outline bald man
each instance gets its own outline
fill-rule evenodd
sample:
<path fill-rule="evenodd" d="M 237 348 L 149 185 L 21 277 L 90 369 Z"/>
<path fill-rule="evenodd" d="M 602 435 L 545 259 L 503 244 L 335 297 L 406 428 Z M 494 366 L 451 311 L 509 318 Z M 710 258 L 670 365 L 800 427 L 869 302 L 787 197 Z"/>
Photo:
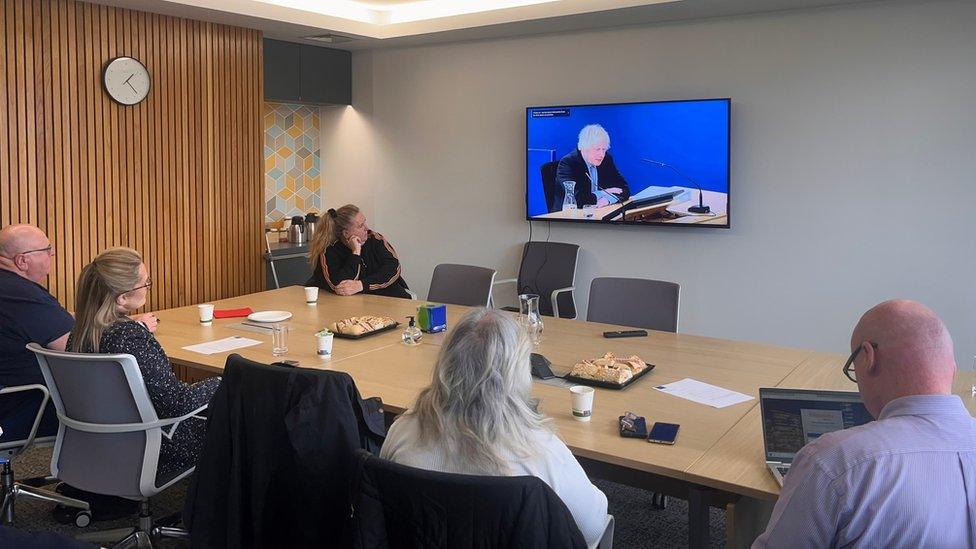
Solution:
<path fill-rule="evenodd" d="M 903 547 L 976 548 L 976 424 L 959 397 L 950 394 L 956 366 L 950 334 L 935 313 L 917 302 L 897 300 L 879 304 L 864 314 L 851 335 L 851 359 L 844 372 L 856 380 L 864 404 L 877 421 L 858 427 L 826 434 L 804 447 L 796 456 L 765 533 L 756 540 L 753 547 Z"/>
<path fill-rule="evenodd" d="M 44 232 L 30 224 L 8 226 L 0 230 L 0 387 L 45 383 L 34 355 L 24 347 L 27 343 L 35 342 L 57 350 L 64 350 L 68 335 L 74 324 L 73 318 L 42 285 L 50 272 L 54 250 Z M 0 399 L 0 426 L 4 431 L 0 438 L 0 442 L 22 440 L 27 436 L 38 409 L 40 395 L 35 391 L 3 395 Z M 39 427 L 38 437 L 56 434 L 58 423 L 53 408 L 49 406 Z"/>

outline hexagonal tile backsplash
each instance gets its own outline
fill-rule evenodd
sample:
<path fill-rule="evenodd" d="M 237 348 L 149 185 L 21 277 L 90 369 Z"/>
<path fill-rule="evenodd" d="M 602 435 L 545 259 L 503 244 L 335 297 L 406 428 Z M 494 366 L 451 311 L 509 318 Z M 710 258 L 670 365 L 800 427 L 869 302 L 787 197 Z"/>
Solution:
<path fill-rule="evenodd" d="M 264 146 L 266 221 L 276 221 L 282 218 L 305 214 L 311 211 L 319 212 L 321 208 L 320 183 L 319 108 L 302 105 L 265 102 L 264 107 Z"/>

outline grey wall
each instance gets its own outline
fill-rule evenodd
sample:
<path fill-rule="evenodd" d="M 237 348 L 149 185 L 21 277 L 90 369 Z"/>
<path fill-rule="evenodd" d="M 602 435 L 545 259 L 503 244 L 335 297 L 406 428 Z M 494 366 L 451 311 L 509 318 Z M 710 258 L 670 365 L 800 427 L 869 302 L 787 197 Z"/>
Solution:
<path fill-rule="evenodd" d="M 524 107 L 536 105 L 715 97 L 733 97 L 732 230 L 552 226 L 552 240 L 581 244 L 577 300 L 585 312 L 589 282 L 594 276 L 613 275 L 668 279 L 682 284 L 681 332 L 845 352 L 850 329 L 865 308 L 890 297 L 909 297 L 930 305 L 946 320 L 956 340 L 959 365 L 970 367 L 976 350 L 974 231 L 976 218 L 976 2 L 890 2 L 568 34 L 355 53 L 354 106 L 325 112 L 322 144 L 326 207 L 354 200 L 365 208 L 373 226 L 397 244 L 407 282 L 424 296 L 435 263 L 458 262 L 497 267 L 501 276 L 513 276 L 528 228 L 524 218 Z M 545 237 L 545 225 L 537 222 L 535 237 Z"/>

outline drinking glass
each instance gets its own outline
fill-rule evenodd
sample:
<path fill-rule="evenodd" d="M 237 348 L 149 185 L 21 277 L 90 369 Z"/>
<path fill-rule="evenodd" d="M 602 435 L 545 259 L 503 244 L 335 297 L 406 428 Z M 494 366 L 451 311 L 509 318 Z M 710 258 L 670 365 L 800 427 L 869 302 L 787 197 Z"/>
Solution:
<path fill-rule="evenodd" d="M 288 351 L 287 343 L 288 335 L 288 326 L 284 324 L 274 324 L 272 328 L 272 354 L 275 356 L 284 356 Z"/>
<path fill-rule="evenodd" d="M 526 331 L 532 341 L 533 345 L 538 346 L 541 341 L 544 326 L 539 309 L 539 296 L 536 294 L 519 294 L 520 314 L 518 318 L 519 323 Z"/>

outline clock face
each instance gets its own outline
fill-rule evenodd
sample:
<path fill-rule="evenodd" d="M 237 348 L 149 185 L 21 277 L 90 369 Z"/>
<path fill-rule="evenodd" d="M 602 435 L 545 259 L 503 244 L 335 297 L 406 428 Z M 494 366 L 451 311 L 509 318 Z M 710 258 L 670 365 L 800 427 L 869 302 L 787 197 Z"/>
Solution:
<path fill-rule="evenodd" d="M 104 86 L 108 94 L 117 102 L 124 105 L 133 105 L 142 101 L 148 94 L 151 87 L 151 81 L 149 73 L 143 64 L 132 57 L 118 57 L 109 62 L 104 70 L 103 77 Z"/>

